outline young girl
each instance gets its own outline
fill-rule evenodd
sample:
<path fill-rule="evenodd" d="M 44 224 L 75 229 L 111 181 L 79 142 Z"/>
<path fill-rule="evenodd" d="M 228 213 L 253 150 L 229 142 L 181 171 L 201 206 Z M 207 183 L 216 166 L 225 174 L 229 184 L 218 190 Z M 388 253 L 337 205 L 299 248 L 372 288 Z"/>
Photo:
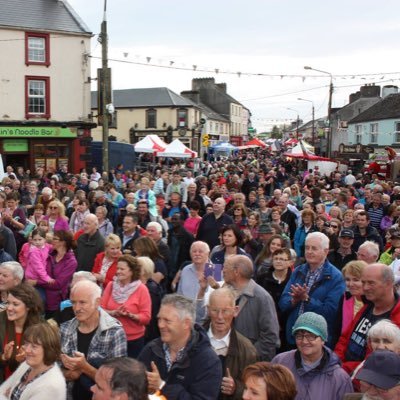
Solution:
<path fill-rule="evenodd" d="M 52 284 L 56 281 L 47 274 L 46 267 L 47 258 L 52 247 L 50 244 L 46 243 L 46 231 L 39 229 L 35 229 L 32 233 L 32 243 L 26 261 L 25 277 L 28 282 L 34 286 L 41 296 L 44 302 L 45 300 L 45 290 L 39 285 L 48 284 Z"/>

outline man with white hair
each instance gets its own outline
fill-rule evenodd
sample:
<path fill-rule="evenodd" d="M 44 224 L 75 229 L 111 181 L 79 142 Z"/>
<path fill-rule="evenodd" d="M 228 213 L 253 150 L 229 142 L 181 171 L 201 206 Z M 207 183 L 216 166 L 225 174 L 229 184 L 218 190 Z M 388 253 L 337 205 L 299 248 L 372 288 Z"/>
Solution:
<path fill-rule="evenodd" d="M 78 264 L 77 271 L 91 271 L 93 267 L 95 259 L 98 253 L 104 251 L 104 246 L 105 242 L 104 238 L 101 234 L 98 229 L 99 224 L 97 216 L 93 214 L 89 214 L 84 218 L 83 229 L 84 233 L 80 235 L 77 241 L 77 248 L 75 252 Z"/>
<path fill-rule="evenodd" d="M 122 357 L 127 355 L 127 339 L 123 328 L 119 321 L 113 318 L 100 308 L 101 288 L 95 283 L 84 279 L 75 284 L 71 290 L 70 300 L 76 317 L 60 326 L 62 352 L 61 361 L 63 365 L 63 372 L 68 384 L 68 398 L 75 400 L 88 400 L 93 398 L 89 388 L 93 385 L 97 370 L 103 362 L 112 357 Z"/>
<path fill-rule="evenodd" d="M 360 260 L 366 262 L 367 264 L 371 264 L 377 262 L 380 254 L 379 246 L 376 242 L 370 241 L 366 241 L 358 248 L 357 255 L 357 260 Z"/>
<path fill-rule="evenodd" d="M 352 174 L 352 170 L 349 169 L 345 178 L 344 177 L 344 182 L 346 186 L 349 185 L 353 185 L 356 181 L 356 177 Z"/>
<path fill-rule="evenodd" d="M 24 271 L 20 263 L 13 261 L 8 261 L 0 264 L 0 311 L 4 311 L 7 303 L 7 299 L 8 291 L 14 287 L 21 283 L 24 277 Z"/>
<path fill-rule="evenodd" d="M 163 228 L 159 222 L 153 221 L 148 223 L 146 228 L 147 236 L 151 238 L 156 244 L 158 248 L 159 252 L 162 257 L 168 268 L 168 262 L 170 258 L 170 252 L 169 247 L 166 242 L 163 238 Z"/>
<path fill-rule="evenodd" d="M 217 355 L 211 347 L 209 339 L 204 329 L 195 324 L 195 306 L 192 300 L 177 294 L 170 294 L 163 298 L 158 316 L 158 324 L 161 336 L 147 344 L 140 354 L 138 360 L 144 363 L 147 369 L 148 387 L 150 394 L 160 390 L 161 394 L 170 400 L 179 399 L 218 399 L 222 378 L 222 370 L 221 363 Z"/>
<path fill-rule="evenodd" d="M 314 312 L 323 316 L 327 322 L 329 334 L 327 344 L 331 343 L 333 328 L 335 322 L 339 301 L 345 290 L 345 283 L 339 270 L 326 259 L 329 251 L 329 238 L 324 234 L 320 232 L 311 232 L 307 237 L 305 243 L 305 255 L 306 263 L 296 268 L 293 272 L 282 294 L 279 304 L 281 311 L 288 314 L 286 326 L 286 337 L 289 344 L 294 345 L 295 343 L 291 330 L 298 317 L 305 312 L 310 311 Z"/>

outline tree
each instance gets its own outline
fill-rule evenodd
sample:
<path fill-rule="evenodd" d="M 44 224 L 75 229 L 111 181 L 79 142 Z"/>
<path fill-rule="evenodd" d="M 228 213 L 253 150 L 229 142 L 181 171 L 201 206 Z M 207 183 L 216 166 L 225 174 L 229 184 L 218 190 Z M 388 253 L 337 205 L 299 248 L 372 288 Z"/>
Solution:
<path fill-rule="evenodd" d="M 282 138 L 282 133 L 278 126 L 274 125 L 271 132 L 271 138 L 278 139 Z"/>

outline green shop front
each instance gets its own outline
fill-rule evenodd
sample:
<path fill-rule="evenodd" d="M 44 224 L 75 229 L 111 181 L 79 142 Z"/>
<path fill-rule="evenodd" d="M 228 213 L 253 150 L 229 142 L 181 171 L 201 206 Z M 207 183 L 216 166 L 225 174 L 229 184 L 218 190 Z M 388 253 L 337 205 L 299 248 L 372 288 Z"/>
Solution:
<path fill-rule="evenodd" d="M 56 171 L 63 166 L 67 166 L 69 172 L 78 173 L 82 168 L 86 168 L 86 164 L 91 158 L 90 152 L 91 134 L 91 130 L 95 125 L 91 123 L 68 123 L 52 124 L 46 123 L 36 124 L 18 123 L 4 125 L 4 121 L 0 121 L 0 149 L 4 166 L 11 165 L 14 167 L 22 166 L 26 169 L 30 169 L 33 173 L 38 167 L 45 168 L 46 171 Z"/>

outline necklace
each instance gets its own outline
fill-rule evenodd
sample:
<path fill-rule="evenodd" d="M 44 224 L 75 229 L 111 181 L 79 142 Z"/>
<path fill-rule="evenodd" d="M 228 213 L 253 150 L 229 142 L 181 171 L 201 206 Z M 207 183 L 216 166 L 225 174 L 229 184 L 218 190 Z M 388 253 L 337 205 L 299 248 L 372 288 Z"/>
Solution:
<path fill-rule="evenodd" d="M 278 284 L 281 284 L 284 280 L 286 278 L 286 274 L 284 278 L 283 276 L 283 279 L 276 276 L 275 272 L 272 272 L 272 275 L 275 280 L 278 281 Z"/>

